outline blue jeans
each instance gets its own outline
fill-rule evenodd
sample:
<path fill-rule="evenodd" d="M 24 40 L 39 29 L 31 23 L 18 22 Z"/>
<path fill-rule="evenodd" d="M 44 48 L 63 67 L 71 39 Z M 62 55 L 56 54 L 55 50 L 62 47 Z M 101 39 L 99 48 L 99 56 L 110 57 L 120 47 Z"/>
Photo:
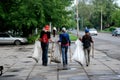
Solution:
<path fill-rule="evenodd" d="M 48 61 L 48 49 L 49 43 L 45 43 L 41 42 L 42 54 L 42 63 L 43 65 L 47 65 Z"/>
<path fill-rule="evenodd" d="M 68 46 L 65 46 L 61 45 L 62 55 L 62 57 L 63 65 L 67 65 L 68 63 L 67 57 L 68 59 L 67 54 L 68 50 Z"/>

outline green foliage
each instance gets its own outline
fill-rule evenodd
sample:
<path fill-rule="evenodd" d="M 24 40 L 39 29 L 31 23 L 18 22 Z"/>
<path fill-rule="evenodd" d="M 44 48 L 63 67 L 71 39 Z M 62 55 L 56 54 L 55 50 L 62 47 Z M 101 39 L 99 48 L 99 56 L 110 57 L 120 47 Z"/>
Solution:
<path fill-rule="evenodd" d="M 78 38 L 78 37 L 72 34 L 70 34 L 70 40 L 73 41 L 77 40 Z"/>
<path fill-rule="evenodd" d="M 28 38 L 28 43 L 31 44 L 35 42 L 37 39 L 38 41 L 39 35 L 33 35 L 29 37 Z"/>
<path fill-rule="evenodd" d="M 109 31 L 111 31 L 115 30 L 116 27 L 111 27 L 110 26 Z"/>
<path fill-rule="evenodd" d="M 30 35 L 28 34 L 33 34 L 36 28 L 41 29 L 46 24 L 52 23 L 52 26 L 54 26 L 58 28 L 60 28 L 63 26 L 67 27 L 65 28 L 75 27 L 76 25 L 75 19 L 76 13 L 76 7 L 77 6 L 73 7 L 73 11 L 72 11 L 70 6 L 74 0 L 0 0 L 0 25 L 1 27 L 0 31 L 6 31 L 10 30 L 19 31 L 23 32 L 24 36 L 28 37 Z M 98 26 L 97 29 L 100 29 L 101 15 L 101 11 L 102 9 L 103 27 L 103 28 L 111 26 L 118 26 L 119 28 L 120 22 L 120 18 L 119 13 L 120 15 L 120 11 L 119 7 L 115 4 L 114 5 L 115 0 L 80 0 L 78 8 L 80 21 L 79 22 L 81 27 L 83 28 L 87 26 L 90 27 L 94 27 Z M 90 1 L 89 5 L 88 2 L 88 1 Z"/>
<path fill-rule="evenodd" d="M 112 21 L 114 22 L 114 26 L 115 26 L 119 27 L 120 25 L 120 9 L 116 10 L 112 13 Z"/>
<path fill-rule="evenodd" d="M 64 25 L 68 26 L 70 25 L 69 20 L 70 19 L 71 19 L 69 15 L 70 13 L 71 15 L 71 11 L 66 9 L 66 7 L 70 6 L 71 5 L 73 0 L 1 0 L 0 3 L 0 23 L 3 23 L 1 24 L 0 24 L 2 31 L 5 30 L 5 31 L 9 30 L 13 30 L 17 32 L 17 30 L 22 31 L 25 36 L 27 37 L 30 35 L 28 34 L 33 34 L 33 33 L 36 27 L 37 28 L 42 29 L 42 28 L 45 24 L 49 24 L 51 22 L 53 26 L 59 27 L 60 26 Z M 25 32 L 28 31 L 27 33 Z"/>
<path fill-rule="evenodd" d="M 100 29 L 101 23 L 101 13 L 102 15 L 103 20 L 102 18 L 103 21 L 102 24 L 103 25 L 103 29 L 107 27 L 109 27 L 113 24 L 111 23 L 115 23 L 112 21 L 112 17 L 111 15 L 114 11 L 118 9 L 118 7 L 115 3 L 115 0 L 89 0 L 90 2 L 88 5 L 88 1 L 84 0 L 80 0 L 80 2 L 78 7 L 79 11 L 78 9 L 79 13 L 80 21 L 80 25 L 82 25 L 84 27 L 88 26 L 89 27 L 97 27 L 95 28 Z"/>
<path fill-rule="evenodd" d="M 113 32 L 111 31 L 115 30 L 116 27 L 112 26 L 109 28 L 107 28 L 102 31 L 103 32 Z"/>

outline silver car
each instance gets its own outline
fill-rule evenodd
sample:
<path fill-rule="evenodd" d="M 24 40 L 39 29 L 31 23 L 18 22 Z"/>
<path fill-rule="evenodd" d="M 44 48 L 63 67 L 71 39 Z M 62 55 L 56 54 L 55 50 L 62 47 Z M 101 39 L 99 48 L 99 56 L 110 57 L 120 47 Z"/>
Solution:
<path fill-rule="evenodd" d="M 120 36 L 120 28 L 116 28 L 112 33 L 112 36 Z"/>
<path fill-rule="evenodd" d="M 28 40 L 25 38 L 18 37 L 14 37 L 7 33 L 0 33 L 0 44 L 12 44 L 19 45 L 23 43 L 27 43 Z"/>
<path fill-rule="evenodd" d="M 95 28 L 91 28 L 90 27 L 89 32 L 91 36 L 96 35 L 98 35 L 98 33 L 96 29 Z"/>

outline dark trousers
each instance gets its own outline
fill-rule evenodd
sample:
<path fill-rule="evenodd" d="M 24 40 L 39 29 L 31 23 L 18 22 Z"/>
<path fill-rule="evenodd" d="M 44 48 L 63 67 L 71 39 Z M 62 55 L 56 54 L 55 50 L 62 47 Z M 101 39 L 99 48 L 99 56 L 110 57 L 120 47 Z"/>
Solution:
<path fill-rule="evenodd" d="M 42 54 L 42 63 L 43 65 L 47 65 L 48 61 L 48 49 L 49 43 L 45 43 L 41 42 Z"/>
<path fill-rule="evenodd" d="M 61 46 L 62 54 L 62 56 L 63 66 L 68 64 L 68 62 L 67 57 L 68 59 L 67 54 L 68 50 L 68 46 Z"/>

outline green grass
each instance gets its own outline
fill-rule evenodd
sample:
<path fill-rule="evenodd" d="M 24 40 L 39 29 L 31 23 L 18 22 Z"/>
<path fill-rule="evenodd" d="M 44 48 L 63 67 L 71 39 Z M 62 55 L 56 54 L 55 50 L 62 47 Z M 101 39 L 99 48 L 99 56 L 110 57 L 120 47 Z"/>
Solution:
<path fill-rule="evenodd" d="M 72 34 L 70 34 L 70 40 L 72 41 L 76 41 L 78 39 L 77 36 L 76 36 Z"/>

